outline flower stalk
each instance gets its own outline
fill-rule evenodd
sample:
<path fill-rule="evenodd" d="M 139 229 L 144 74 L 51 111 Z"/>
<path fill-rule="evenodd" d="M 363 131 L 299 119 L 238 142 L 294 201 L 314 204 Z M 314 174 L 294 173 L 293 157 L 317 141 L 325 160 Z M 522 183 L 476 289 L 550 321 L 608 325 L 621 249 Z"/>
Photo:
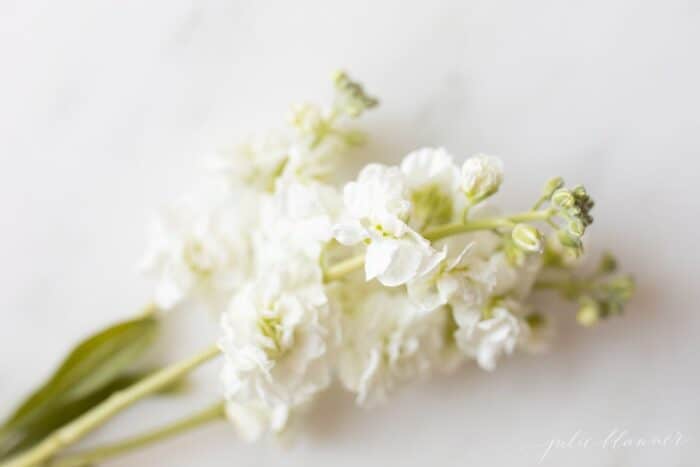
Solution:
<path fill-rule="evenodd" d="M 512 228 L 518 223 L 536 221 L 545 221 L 549 219 L 554 215 L 554 211 L 549 209 L 538 211 L 530 211 L 506 217 L 498 218 L 484 219 L 441 225 L 428 230 L 423 233 L 424 237 L 431 241 L 436 241 L 454 235 L 482 230 L 491 230 L 501 228 Z"/>
<path fill-rule="evenodd" d="M 423 234 L 426 239 L 432 241 L 436 241 L 450 236 L 483 230 L 491 230 L 501 228 L 513 228 L 518 222 L 539 221 L 546 221 L 552 218 L 555 212 L 552 208 L 547 210 L 525 212 L 507 217 L 476 220 L 464 222 L 450 223 L 427 229 Z M 324 276 L 325 282 L 331 282 L 337 280 L 354 271 L 360 268 L 364 265 L 364 255 L 358 255 L 342 261 L 328 268 Z"/>
<path fill-rule="evenodd" d="M 201 352 L 180 362 L 176 363 L 154 373 L 124 390 L 115 393 L 103 402 L 70 423 L 59 429 L 28 451 L 19 455 L 2 466 L 5 467 L 28 467 L 35 466 L 47 461 L 60 451 L 74 444 L 122 411 L 136 402 L 156 392 L 178 380 L 195 368 L 214 358 L 219 354 L 218 346 L 212 346 Z"/>
<path fill-rule="evenodd" d="M 159 428 L 121 441 L 76 453 L 56 460 L 49 465 L 52 467 L 83 467 L 118 456 L 166 439 L 196 428 L 210 422 L 225 419 L 225 404 L 222 400 L 202 410 Z"/>

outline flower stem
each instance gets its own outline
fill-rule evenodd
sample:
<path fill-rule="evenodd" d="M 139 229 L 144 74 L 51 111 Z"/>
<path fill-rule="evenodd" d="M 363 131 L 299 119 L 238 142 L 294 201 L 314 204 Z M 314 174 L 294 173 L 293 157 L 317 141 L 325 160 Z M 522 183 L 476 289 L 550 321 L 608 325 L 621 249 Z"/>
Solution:
<path fill-rule="evenodd" d="M 51 467 L 84 467 L 137 449 L 142 447 L 168 438 L 198 427 L 206 423 L 224 418 L 224 402 L 218 402 L 213 405 L 186 417 L 151 431 L 125 439 L 125 440 L 80 452 L 61 458 L 50 464 Z"/>
<path fill-rule="evenodd" d="M 517 223 L 542 220 L 546 221 L 550 219 L 554 213 L 552 209 L 537 211 L 529 211 L 507 217 L 451 223 L 442 225 L 428 229 L 422 234 L 425 238 L 431 241 L 436 241 L 449 236 L 482 230 L 491 230 L 504 227 L 511 228 Z M 325 272 L 324 281 L 329 282 L 340 279 L 351 272 L 362 267 L 364 263 L 364 255 L 358 255 L 339 262 L 331 267 Z"/>
<path fill-rule="evenodd" d="M 325 272 L 324 279 L 325 282 L 330 282 L 341 278 L 353 271 L 362 267 L 364 263 L 364 255 L 358 255 L 340 262 L 331 267 Z"/>
<path fill-rule="evenodd" d="M 131 386 L 114 394 L 73 421 L 55 431 L 37 445 L 6 463 L 2 467 L 26 467 L 35 466 L 48 460 L 61 450 L 75 443 L 91 432 L 104 424 L 110 419 L 139 400 L 169 385 L 197 367 L 217 356 L 219 352 L 218 346 L 213 346 L 191 357 L 162 369 L 148 376 Z"/>
<path fill-rule="evenodd" d="M 595 277 L 591 278 L 581 279 L 572 278 L 560 281 L 555 281 L 539 280 L 535 282 L 534 287 L 537 290 L 553 290 L 559 293 L 565 297 L 574 297 L 589 292 L 594 292 L 600 289 L 597 283 L 596 285 Z"/>
<path fill-rule="evenodd" d="M 449 236 L 481 230 L 490 230 L 505 227 L 513 227 L 515 223 L 543 220 L 547 220 L 552 217 L 554 212 L 550 209 L 539 211 L 530 211 L 506 217 L 499 218 L 485 219 L 441 225 L 427 230 L 423 235 L 427 239 L 431 241 L 435 241 Z"/>
<path fill-rule="evenodd" d="M 485 219 L 464 223 L 455 223 L 438 226 L 427 230 L 423 235 L 427 239 L 431 241 L 436 241 L 449 236 L 476 231 L 481 230 L 489 230 L 498 228 L 511 226 L 511 223 L 505 219 Z"/>

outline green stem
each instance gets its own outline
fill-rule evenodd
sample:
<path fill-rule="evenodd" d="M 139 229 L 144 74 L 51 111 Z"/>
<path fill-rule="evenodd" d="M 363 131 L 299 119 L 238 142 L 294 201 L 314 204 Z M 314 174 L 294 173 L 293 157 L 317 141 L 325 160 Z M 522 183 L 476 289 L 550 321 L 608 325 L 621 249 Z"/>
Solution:
<path fill-rule="evenodd" d="M 427 239 L 431 241 L 435 241 L 449 236 L 481 230 L 491 230 L 504 227 L 508 228 L 513 227 L 515 223 L 545 220 L 550 219 L 554 213 L 552 210 L 544 210 L 540 211 L 530 211 L 507 217 L 488 219 L 475 220 L 464 223 L 460 223 L 447 224 L 429 229 L 422 235 Z"/>
<path fill-rule="evenodd" d="M 549 209 L 540 211 L 530 211 L 514 215 L 507 217 L 460 222 L 438 226 L 427 230 L 422 235 L 430 241 L 435 241 L 449 236 L 482 230 L 491 230 L 504 227 L 511 228 L 517 223 L 521 222 L 549 220 L 555 212 Z M 325 272 L 324 281 L 329 282 L 340 279 L 349 273 L 362 267 L 364 263 L 364 255 L 358 255 L 339 262 L 331 267 Z"/>
<path fill-rule="evenodd" d="M 477 220 L 466 223 L 459 223 L 447 224 L 429 229 L 422 235 L 427 239 L 431 241 L 436 241 L 449 236 L 481 230 L 490 230 L 502 227 L 508 227 L 513 225 L 505 219 L 484 219 L 482 220 Z"/>
<path fill-rule="evenodd" d="M 544 280 L 539 280 L 535 282 L 534 287 L 535 290 L 552 290 L 557 292 L 567 298 L 574 298 L 589 293 L 595 293 L 599 287 L 594 278 L 582 278 L 580 279 L 572 278 L 560 281 Z"/>
<path fill-rule="evenodd" d="M 547 199 L 547 197 L 543 196 L 538 199 L 538 200 L 534 205 L 531 210 L 534 211 L 538 210 Z"/>
<path fill-rule="evenodd" d="M 225 414 L 224 410 L 225 402 L 218 402 L 213 405 L 186 417 L 151 431 L 125 439 L 125 440 L 80 452 L 61 458 L 50 464 L 51 467 L 84 467 L 137 449 L 142 447 L 168 438 L 198 427 L 212 421 L 223 419 Z"/>
<path fill-rule="evenodd" d="M 330 282 L 341 278 L 353 271 L 362 267 L 364 263 L 364 255 L 358 255 L 340 262 L 331 267 L 325 272 L 324 279 L 325 282 Z"/>
<path fill-rule="evenodd" d="M 530 211 L 514 215 L 507 218 L 512 222 L 517 223 L 522 222 L 539 221 L 543 220 L 544 221 L 548 220 L 557 212 L 553 209 L 545 209 L 547 210 L 534 211 Z"/>
<path fill-rule="evenodd" d="M 218 346 L 213 346 L 194 356 L 164 368 L 156 372 L 125 389 L 114 393 L 107 399 L 73 421 L 55 431 L 37 445 L 7 462 L 3 467 L 26 467 L 35 466 L 48 460 L 61 450 L 75 443 L 119 413 L 139 400 L 157 391 L 178 380 L 195 368 L 212 359 L 219 354 Z"/>
<path fill-rule="evenodd" d="M 327 135 L 333 131 L 333 125 L 335 121 L 339 115 L 338 109 L 334 107 L 331 111 L 330 115 L 325 119 L 324 119 L 323 123 L 319 129 L 319 132 L 315 136 L 313 140 L 310 144 L 310 149 L 314 149 L 324 140 Z"/>

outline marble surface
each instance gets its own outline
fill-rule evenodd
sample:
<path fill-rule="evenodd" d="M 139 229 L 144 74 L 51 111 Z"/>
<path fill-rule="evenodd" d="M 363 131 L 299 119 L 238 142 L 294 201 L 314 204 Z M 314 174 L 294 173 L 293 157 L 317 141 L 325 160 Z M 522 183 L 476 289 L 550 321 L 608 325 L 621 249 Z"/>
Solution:
<path fill-rule="evenodd" d="M 695 1 L 595 0 L 583 2 L 497 0 L 306 2 L 167 1 L 59 2 L 0 1 L 0 214 L 0 311 L 0 412 L 7 413 L 18 398 L 48 373 L 74 341 L 91 330 L 133 312 L 150 297 L 150 285 L 135 268 L 145 243 L 145 223 L 159 207 L 190 184 L 201 153 L 261 128 L 279 124 L 290 102 L 328 98 L 327 75 L 337 67 L 346 67 L 382 99 L 382 106 L 364 121 L 372 137 L 368 153 L 391 161 L 420 145 L 443 145 L 460 157 L 479 151 L 503 156 L 508 170 L 501 203 L 516 210 L 528 202 L 546 177 L 557 174 L 586 185 L 598 201 L 589 251 L 613 247 L 625 268 L 635 272 L 640 290 L 624 317 L 590 331 L 564 325 L 552 353 L 541 358 L 515 357 L 491 374 L 471 370 L 404 389 L 385 407 L 370 411 L 354 409 L 349 398 L 335 392 L 324 397 L 312 415 L 307 435 L 292 447 L 241 444 L 227 425 L 214 425 L 109 464 L 122 466 L 367 465 L 537 465 L 550 439 L 564 441 L 543 460 L 542 466 L 693 466 L 700 455 L 699 291 L 697 286 L 700 129 L 700 3 Z M 169 420 L 216 397 L 214 364 L 196 377 L 197 390 L 179 400 L 163 399 L 143 403 L 89 440 L 111 439 Z M 215 335 L 216 325 L 179 312 L 168 320 L 157 360 L 173 360 L 203 346 Z M 664 448 L 602 447 L 603 440 L 615 430 L 626 430 L 631 440 L 682 433 L 681 445 Z"/>

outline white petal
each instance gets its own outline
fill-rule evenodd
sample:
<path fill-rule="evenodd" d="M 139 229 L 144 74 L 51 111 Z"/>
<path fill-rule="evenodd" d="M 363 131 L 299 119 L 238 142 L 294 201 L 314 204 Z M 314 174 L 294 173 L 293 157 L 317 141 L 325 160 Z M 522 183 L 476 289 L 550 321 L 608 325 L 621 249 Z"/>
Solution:
<path fill-rule="evenodd" d="M 419 267 L 419 275 L 428 275 L 433 273 L 441 264 L 447 255 L 447 248 L 445 245 L 441 251 L 436 251 L 429 246 L 429 244 L 421 242 L 421 247 L 424 256 Z M 420 240 L 424 240 L 421 236 Z"/>
<path fill-rule="evenodd" d="M 265 433 L 269 420 L 269 414 L 263 408 L 250 405 L 246 405 L 230 402 L 226 406 L 226 414 L 229 420 L 233 423 L 242 439 L 246 442 L 253 442 L 259 439 Z"/>
<path fill-rule="evenodd" d="M 391 287 L 401 285 L 406 283 L 412 279 L 418 274 L 421 264 L 424 259 L 424 253 L 421 247 L 410 241 L 406 240 L 392 241 L 396 246 L 393 254 L 387 267 L 377 276 L 380 282 L 385 285 Z"/>
<path fill-rule="evenodd" d="M 461 281 L 449 275 L 445 275 L 438 280 L 437 285 L 437 289 L 443 303 L 447 303 L 451 298 L 458 290 L 460 286 Z"/>
<path fill-rule="evenodd" d="M 428 278 L 422 277 L 407 283 L 407 291 L 410 298 L 415 303 L 424 311 L 432 311 L 446 303 L 443 298 L 432 277 Z"/>
<path fill-rule="evenodd" d="M 430 183 L 437 183 L 450 193 L 457 188 L 460 181 L 460 175 L 459 168 L 454 164 L 452 156 L 446 152 L 444 148 L 424 148 L 415 151 L 407 155 L 403 160 L 400 167 L 406 178 L 406 181 L 409 187 L 414 188 Z"/>
<path fill-rule="evenodd" d="M 353 245 L 361 242 L 367 237 L 367 233 L 360 223 L 351 221 L 347 223 L 338 224 L 333 227 L 333 237 L 342 244 L 347 245 Z"/>
<path fill-rule="evenodd" d="M 478 322 L 481 316 L 481 311 L 472 307 L 462 306 L 457 304 L 452 306 L 453 310 L 453 316 L 459 328 L 462 328 L 471 332 L 473 328 Z"/>
<path fill-rule="evenodd" d="M 399 249 L 398 241 L 389 239 L 380 239 L 375 241 L 374 241 L 368 246 L 365 259 L 365 268 L 366 280 L 370 280 L 384 273 L 389 266 L 395 253 Z"/>

